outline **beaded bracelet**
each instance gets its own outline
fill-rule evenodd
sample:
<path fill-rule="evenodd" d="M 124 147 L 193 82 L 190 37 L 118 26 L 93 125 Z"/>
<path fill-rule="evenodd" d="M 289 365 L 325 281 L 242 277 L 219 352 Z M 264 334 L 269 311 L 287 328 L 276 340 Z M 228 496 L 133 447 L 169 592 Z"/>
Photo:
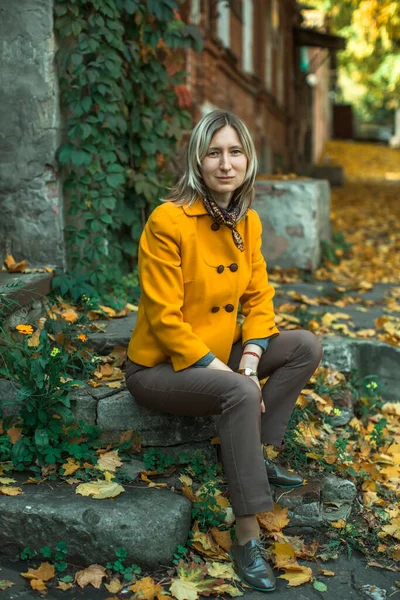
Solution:
<path fill-rule="evenodd" d="M 260 360 L 261 356 L 254 352 L 250 351 L 246 351 L 242 353 L 242 355 L 249 354 L 254 356 Z"/>

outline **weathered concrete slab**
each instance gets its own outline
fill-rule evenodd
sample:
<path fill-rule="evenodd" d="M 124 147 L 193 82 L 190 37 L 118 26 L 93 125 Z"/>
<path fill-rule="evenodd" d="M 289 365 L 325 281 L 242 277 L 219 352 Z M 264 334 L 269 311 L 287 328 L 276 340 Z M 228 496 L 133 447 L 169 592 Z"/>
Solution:
<path fill-rule="evenodd" d="M 322 362 L 324 366 L 330 366 L 343 372 L 349 373 L 355 368 L 361 377 L 375 375 L 382 385 L 382 396 L 385 400 L 400 401 L 400 371 L 398 367 L 400 363 L 400 348 L 378 341 L 332 336 L 321 336 L 321 341 L 324 351 Z"/>
<path fill-rule="evenodd" d="M 117 441 L 121 432 L 131 429 L 140 434 L 143 446 L 171 446 L 193 442 L 199 442 L 207 440 L 216 434 L 214 417 L 181 417 L 156 413 L 136 403 L 128 391 L 123 391 L 112 396 L 100 399 L 97 406 L 97 424 L 103 432 L 102 439 L 106 441 Z"/>
<path fill-rule="evenodd" d="M 53 27 L 53 0 L 23 0 L 9 3 L 1 12 L 0 33 L 2 49 L 0 76 L 0 129 L 2 136 L 0 155 L 0 201 L 2 209 L 2 217 L 0 225 L 0 254 L 4 256 L 11 252 L 17 260 L 27 259 L 32 266 L 41 265 L 65 266 L 65 254 L 63 232 L 63 207 L 61 179 L 57 176 L 55 155 L 60 142 L 61 124 L 59 104 L 58 80 L 54 59 L 56 43 Z"/>
<path fill-rule="evenodd" d="M 309 270 L 315 270 L 319 264 L 321 255 L 321 241 L 330 241 L 331 237 L 330 206 L 330 192 L 329 183 L 324 180 L 260 180 L 256 181 L 255 189 L 256 195 L 253 206 L 259 215 L 263 224 L 263 253 L 269 267 L 298 268 Z"/>
<path fill-rule="evenodd" d="M 132 312 L 125 317 L 118 319 L 100 320 L 95 322 L 105 326 L 105 331 L 96 331 L 88 333 L 88 343 L 96 352 L 105 354 L 110 351 L 116 346 L 127 347 L 129 343 L 133 329 L 137 320 L 137 312 Z"/>
<path fill-rule="evenodd" d="M 288 516 L 290 519 L 288 530 L 293 531 L 297 531 L 313 529 L 318 529 L 324 525 L 324 520 L 322 510 L 320 488 L 318 482 L 312 482 L 298 488 L 288 490 L 284 490 L 280 488 L 274 488 L 274 501 L 284 508 L 288 508 Z"/>
<path fill-rule="evenodd" d="M 38 552 L 44 546 L 54 547 L 60 541 L 65 541 L 68 549 L 68 560 L 75 564 L 88 565 L 95 563 L 105 565 L 108 560 L 114 560 L 117 548 L 124 547 L 128 554 L 128 560 L 147 568 L 155 569 L 171 563 L 177 545 L 186 543 L 191 521 L 191 502 L 184 497 L 164 489 L 136 488 L 125 488 L 125 492 L 113 499 L 96 500 L 89 497 L 83 497 L 75 493 L 75 487 L 67 484 L 60 486 L 50 486 L 45 484 L 23 486 L 24 494 L 14 497 L 0 496 L 0 509 L 2 525 L 0 529 L 0 553 L 10 558 L 16 558 L 26 545 Z"/>

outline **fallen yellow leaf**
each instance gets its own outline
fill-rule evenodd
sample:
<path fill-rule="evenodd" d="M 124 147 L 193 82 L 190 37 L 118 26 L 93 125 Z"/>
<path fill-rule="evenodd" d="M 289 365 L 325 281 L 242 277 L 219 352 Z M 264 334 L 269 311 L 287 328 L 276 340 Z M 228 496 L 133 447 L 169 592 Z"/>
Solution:
<path fill-rule="evenodd" d="M 23 491 L 20 487 L 2 486 L 0 488 L 0 494 L 2 494 L 8 496 L 14 496 L 19 495 L 23 493 Z"/>
<path fill-rule="evenodd" d="M 85 496 L 93 496 L 94 499 L 102 499 L 115 497 L 126 490 L 119 484 L 111 482 L 107 482 L 103 480 L 97 480 L 92 482 L 78 485 L 76 489 L 76 493 Z"/>
<path fill-rule="evenodd" d="M 261 513 L 256 516 L 261 527 L 262 527 L 268 531 L 273 532 L 279 531 L 285 527 L 289 522 L 288 513 L 288 509 L 280 507 L 278 504 L 274 504 L 274 510 L 272 511 Z"/>
<path fill-rule="evenodd" d="M 89 584 L 98 589 L 101 587 L 103 577 L 106 577 L 106 573 L 104 567 L 96 564 L 92 564 L 87 568 L 76 573 L 75 576 L 75 582 L 82 588 L 86 587 Z"/>
<path fill-rule="evenodd" d="M 54 577 L 55 573 L 55 566 L 47 562 L 43 562 L 45 563 L 41 563 L 40 567 L 36 569 L 29 568 L 26 573 L 21 573 L 21 576 L 28 579 L 35 579 L 44 581 L 48 581 Z"/>
<path fill-rule="evenodd" d="M 299 586 L 312 580 L 313 578 L 313 574 L 311 568 L 303 566 L 300 566 L 294 570 L 290 569 L 285 569 L 285 574 L 278 577 L 284 579 L 288 581 L 288 587 L 292 587 Z"/>
<path fill-rule="evenodd" d="M 98 460 L 96 467 L 97 468 L 104 471 L 115 472 L 117 468 L 121 466 L 122 462 L 118 455 L 118 450 L 113 450 L 115 451 L 110 451 L 106 453 L 102 454 Z"/>

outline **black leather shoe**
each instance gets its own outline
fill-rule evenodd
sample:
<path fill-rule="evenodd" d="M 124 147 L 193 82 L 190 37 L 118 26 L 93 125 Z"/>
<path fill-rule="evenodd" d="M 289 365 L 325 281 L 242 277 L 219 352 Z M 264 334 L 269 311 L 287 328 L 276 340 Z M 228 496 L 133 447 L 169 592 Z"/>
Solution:
<path fill-rule="evenodd" d="M 254 589 L 264 592 L 269 592 L 276 589 L 276 580 L 271 568 L 265 556 L 265 552 L 259 541 L 254 539 L 241 546 L 235 542 L 232 545 L 230 551 L 231 558 L 233 559 L 236 572 L 242 581 Z"/>
<path fill-rule="evenodd" d="M 300 475 L 285 468 L 265 458 L 265 464 L 269 482 L 273 485 L 278 487 L 285 488 L 294 488 L 299 487 L 303 484 L 304 480 Z"/>

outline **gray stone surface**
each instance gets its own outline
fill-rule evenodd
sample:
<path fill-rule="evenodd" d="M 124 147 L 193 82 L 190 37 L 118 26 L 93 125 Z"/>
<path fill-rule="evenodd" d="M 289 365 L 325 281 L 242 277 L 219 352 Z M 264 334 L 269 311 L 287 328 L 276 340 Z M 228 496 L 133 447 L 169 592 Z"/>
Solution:
<path fill-rule="evenodd" d="M 322 500 L 325 502 L 335 502 L 339 503 L 344 502 L 353 502 L 357 494 L 357 490 L 355 485 L 352 481 L 341 478 L 334 475 L 328 475 L 321 478 L 320 483 Z"/>
<path fill-rule="evenodd" d="M 288 527 L 289 530 L 316 529 L 322 526 L 324 522 L 323 519 L 319 485 L 316 481 L 301 487 L 288 490 L 278 488 L 274 488 L 274 499 L 282 508 L 288 508 L 288 516 L 290 520 Z"/>
<path fill-rule="evenodd" d="M 63 231 L 63 216 L 61 183 L 56 172 L 55 154 L 60 142 L 60 123 L 58 82 L 54 58 L 56 44 L 53 28 L 53 0 L 21 0 L 17 2 L 3 2 L 0 12 L 0 36 L 2 43 L 0 62 L 0 128 L 2 141 L 0 152 L 0 202 L 2 213 L 0 225 L 0 255 L 12 253 L 16 260 L 27 259 L 32 266 L 45 264 L 63 266 L 65 262 Z"/>
<path fill-rule="evenodd" d="M 181 417 L 157 413 L 138 405 L 128 391 L 124 391 L 99 400 L 97 410 L 97 424 L 106 435 L 101 438 L 111 441 L 113 435 L 115 440 L 119 439 L 119 434 L 123 431 L 131 429 L 140 434 L 143 446 L 171 446 L 191 442 L 199 442 L 207 440 L 215 435 L 215 421 L 213 417 Z"/>
<path fill-rule="evenodd" d="M 96 424 L 97 414 L 97 400 L 91 396 L 87 389 L 88 386 L 83 386 L 78 388 L 74 388 L 68 395 L 72 402 L 73 411 L 75 415 L 76 421 L 78 423 L 82 420 L 85 424 L 90 425 Z"/>
<path fill-rule="evenodd" d="M 341 371 L 350 373 L 352 369 L 356 369 L 361 377 L 375 375 L 382 386 L 381 392 L 384 400 L 391 401 L 399 401 L 400 377 L 400 371 L 398 367 L 400 360 L 400 347 L 393 346 L 379 341 L 330 336 L 321 336 L 321 341 L 324 351 L 322 362 L 324 366 L 330 366 Z"/>
<path fill-rule="evenodd" d="M 105 331 L 94 331 L 88 333 L 88 343 L 94 350 L 100 354 L 105 354 L 112 350 L 115 346 L 126 347 L 128 346 L 132 332 L 137 320 L 137 312 L 132 312 L 125 317 L 117 319 L 103 320 L 96 321 L 96 323 L 107 326 Z"/>
<path fill-rule="evenodd" d="M 75 494 L 75 486 L 64 485 L 54 486 L 43 484 L 23 486 L 24 494 L 14 497 L 0 496 L 0 509 L 2 525 L 0 529 L 0 553 L 10 558 L 16 557 L 26 545 L 38 552 L 44 546 L 55 547 L 59 541 L 65 541 L 68 549 L 68 560 L 75 564 L 86 565 L 96 563 L 104 565 L 110 560 L 114 560 L 117 548 L 124 547 L 128 553 L 128 560 L 147 568 L 157 568 L 171 563 L 177 545 L 186 543 L 191 521 L 191 502 L 184 497 L 164 489 L 145 488 L 141 489 L 126 487 L 124 492 L 114 499 L 97 500 Z"/>
<path fill-rule="evenodd" d="M 118 474 L 120 474 L 126 477 L 130 478 L 130 480 L 135 480 L 137 476 L 141 471 L 145 471 L 146 469 L 145 463 L 141 460 L 137 459 L 131 459 L 128 461 L 124 461 L 122 465 L 118 470 Z"/>
<path fill-rule="evenodd" d="M 309 270 L 315 270 L 319 264 L 321 255 L 321 241 L 330 241 L 331 237 L 330 206 L 330 189 L 327 180 L 258 180 L 255 185 L 256 195 L 253 206 L 259 215 L 263 224 L 263 253 L 269 267 L 278 266 L 284 268 L 290 268 L 294 267 Z"/>

